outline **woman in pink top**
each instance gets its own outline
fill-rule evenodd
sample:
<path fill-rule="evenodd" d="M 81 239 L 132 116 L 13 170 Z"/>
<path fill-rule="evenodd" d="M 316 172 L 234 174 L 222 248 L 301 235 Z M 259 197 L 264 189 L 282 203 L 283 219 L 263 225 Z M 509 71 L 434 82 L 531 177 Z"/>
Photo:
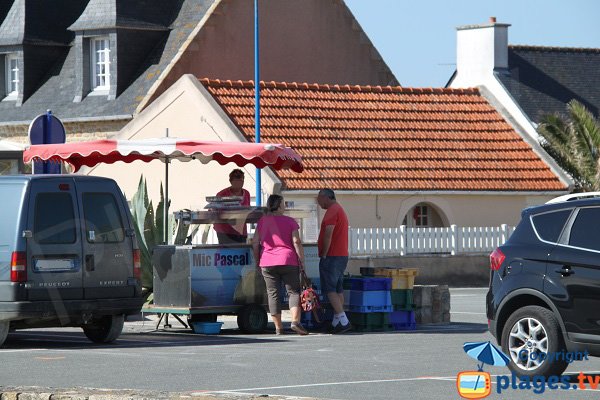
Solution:
<path fill-rule="evenodd" d="M 283 333 L 283 327 L 281 319 L 281 307 L 279 297 L 279 288 L 283 280 L 289 297 L 289 306 L 292 316 L 291 329 L 297 333 L 303 335 L 309 334 L 300 323 L 299 295 L 300 291 L 300 269 L 304 264 L 304 253 L 299 234 L 299 226 L 294 219 L 283 215 L 285 203 L 281 195 L 270 195 L 267 201 L 268 214 L 262 217 L 258 222 L 252 242 L 254 257 L 260 267 L 267 286 L 269 309 L 276 327 L 276 331 L 278 335 Z"/>

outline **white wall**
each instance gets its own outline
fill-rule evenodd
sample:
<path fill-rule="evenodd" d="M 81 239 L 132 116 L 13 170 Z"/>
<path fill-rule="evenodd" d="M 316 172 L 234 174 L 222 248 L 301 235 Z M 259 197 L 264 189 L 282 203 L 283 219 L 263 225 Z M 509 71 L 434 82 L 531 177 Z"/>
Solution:
<path fill-rule="evenodd" d="M 246 141 L 241 134 L 197 79 L 190 75 L 185 75 L 167 91 L 119 132 L 117 139 L 138 139 L 163 137 L 168 127 L 170 137 L 175 137 L 211 141 Z M 222 166 L 214 161 L 204 165 L 193 159 L 189 162 L 172 161 L 169 167 L 169 193 L 172 211 L 184 208 L 195 209 L 202 209 L 206 203 L 205 196 L 211 196 L 229 185 L 228 176 L 232 169 L 240 167 L 232 163 Z M 157 160 L 149 163 L 138 161 L 128 164 L 120 162 L 111 165 L 105 164 L 83 170 L 85 174 L 113 177 L 125 192 L 129 200 L 135 192 L 141 173 L 147 179 L 149 194 L 156 206 L 159 198 L 159 187 L 165 176 L 165 164 Z M 274 174 L 266 168 L 262 173 L 262 185 L 264 193 L 272 193 L 280 183 Z M 255 197 L 255 166 L 242 167 L 245 172 L 245 188 Z"/>

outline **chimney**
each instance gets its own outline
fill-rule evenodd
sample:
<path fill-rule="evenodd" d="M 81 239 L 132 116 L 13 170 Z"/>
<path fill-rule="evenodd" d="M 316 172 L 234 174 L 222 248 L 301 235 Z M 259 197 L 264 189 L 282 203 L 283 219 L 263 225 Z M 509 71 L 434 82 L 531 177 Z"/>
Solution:
<path fill-rule="evenodd" d="M 497 23 L 495 17 L 490 17 L 489 22 L 485 24 L 461 26 L 457 28 L 457 76 L 469 76 L 471 80 L 488 76 L 494 71 L 503 70 L 508 69 L 508 28 L 510 24 Z"/>

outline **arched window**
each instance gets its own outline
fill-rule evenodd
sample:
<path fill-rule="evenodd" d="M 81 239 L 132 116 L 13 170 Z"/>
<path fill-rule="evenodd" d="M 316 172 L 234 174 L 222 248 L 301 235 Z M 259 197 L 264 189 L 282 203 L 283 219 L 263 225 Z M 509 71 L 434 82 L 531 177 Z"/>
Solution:
<path fill-rule="evenodd" d="M 446 226 L 445 220 L 447 220 L 440 209 L 429 203 L 423 202 L 417 204 L 409 210 L 409 212 L 404 216 L 403 225 L 410 227 L 442 227 Z"/>

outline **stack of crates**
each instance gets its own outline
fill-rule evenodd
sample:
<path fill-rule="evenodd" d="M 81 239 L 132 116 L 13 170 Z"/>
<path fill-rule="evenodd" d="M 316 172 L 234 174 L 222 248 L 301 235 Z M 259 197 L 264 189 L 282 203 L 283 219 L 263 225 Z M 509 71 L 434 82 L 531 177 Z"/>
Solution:
<path fill-rule="evenodd" d="M 310 331 L 319 330 L 326 328 L 328 324 L 330 324 L 333 319 L 333 311 L 328 304 L 322 304 L 321 309 L 316 311 L 318 318 L 318 322 L 314 312 L 313 311 L 301 312 L 301 322 L 306 329 Z"/>
<path fill-rule="evenodd" d="M 383 331 L 390 330 L 390 324 L 389 313 L 393 311 L 393 307 L 390 289 L 391 289 L 392 279 L 388 278 L 370 277 L 349 277 L 344 280 L 344 296 L 346 313 L 355 331 L 362 332 Z"/>
<path fill-rule="evenodd" d="M 374 275 L 390 278 L 392 280 L 391 293 L 391 297 L 393 306 L 393 310 L 389 316 L 389 321 L 394 330 L 416 330 L 415 309 L 413 292 L 415 275 L 416 276 L 419 269 L 402 268 L 404 269 L 378 268 L 374 268 Z"/>

